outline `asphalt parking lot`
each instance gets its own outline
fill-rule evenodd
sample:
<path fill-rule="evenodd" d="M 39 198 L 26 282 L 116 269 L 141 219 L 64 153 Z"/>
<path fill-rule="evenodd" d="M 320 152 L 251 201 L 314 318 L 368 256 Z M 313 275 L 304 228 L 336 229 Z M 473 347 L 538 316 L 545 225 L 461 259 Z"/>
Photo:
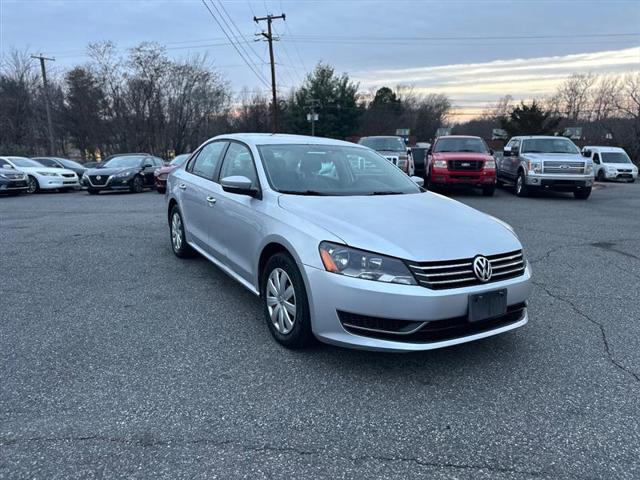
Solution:
<path fill-rule="evenodd" d="M 511 223 L 519 234 L 534 271 L 535 289 L 530 302 L 530 324 L 515 332 L 448 349 L 405 355 L 355 351 L 320 345 L 306 351 L 285 351 L 270 338 L 258 300 L 204 259 L 178 260 L 170 250 L 163 197 L 153 192 L 136 195 L 118 193 L 90 196 L 84 192 L 0 198 L 0 357 L 0 478 L 60 479 L 75 478 L 418 478 L 640 478 L 640 185 L 599 185 L 587 202 L 565 194 L 522 199 L 500 189 L 492 199 L 469 193 L 454 193 L 455 198 Z"/>

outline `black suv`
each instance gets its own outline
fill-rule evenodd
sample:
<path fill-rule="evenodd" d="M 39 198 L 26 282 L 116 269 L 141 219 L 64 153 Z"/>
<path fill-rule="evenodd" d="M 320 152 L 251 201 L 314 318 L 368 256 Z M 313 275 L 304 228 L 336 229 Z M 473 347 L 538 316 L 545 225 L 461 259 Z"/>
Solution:
<path fill-rule="evenodd" d="M 89 194 L 96 194 L 104 190 L 128 190 L 133 193 L 139 193 L 145 188 L 154 188 L 154 172 L 164 165 L 162 159 L 145 153 L 134 153 L 113 155 L 107 158 L 105 162 L 98 168 L 88 169 L 82 177 L 82 184 L 87 187 Z"/>

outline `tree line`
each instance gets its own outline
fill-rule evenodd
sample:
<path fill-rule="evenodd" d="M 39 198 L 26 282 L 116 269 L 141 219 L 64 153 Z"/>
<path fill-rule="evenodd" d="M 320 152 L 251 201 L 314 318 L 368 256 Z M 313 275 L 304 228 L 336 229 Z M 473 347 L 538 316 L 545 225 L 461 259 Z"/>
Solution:
<path fill-rule="evenodd" d="M 265 91 L 236 90 L 208 57 L 199 55 L 181 59 L 170 58 L 165 48 L 157 43 L 143 43 L 123 54 L 111 41 L 88 45 L 89 60 L 49 79 L 49 94 L 56 154 L 88 159 L 120 152 L 147 152 L 167 158 L 193 150 L 206 139 L 222 133 L 271 131 L 271 100 Z M 332 66 L 320 62 L 298 88 L 279 92 L 278 108 L 280 131 L 285 133 L 310 134 L 310 125 L 307 119 L 312 101 L 320 118 L 316 125 L 316 135 L 341 139 L 370 135 L 394 135 L 397 128 L 408 128 L 418 141 L 431 141 L 438 128 L 456 121 L 450 98 L 441 94 L 423 94 L 407 86 L 385 87 L 363 93 L 347 74 L 338 74 Z M 640 73 L 623 77 L 573 75 L 562 84 L 554 95 L 518 105 L 507 95 L 478 118 L 453 125 L 453 132 L 490 137 L 493 128 L 504 128 L 509 135 L 555 133 L 568 126 L 582 126 L 585 134 L 597 143 L 606 138 L 625 147 L 635 160 L 640 154 L 640 77 Z M 48 153 L 47 125 L 44 93 L 39 71 L 26 52 L 13 51 L 5 58 L 0 70 L 0 150 L 1 154 L 32 155 Z"/>

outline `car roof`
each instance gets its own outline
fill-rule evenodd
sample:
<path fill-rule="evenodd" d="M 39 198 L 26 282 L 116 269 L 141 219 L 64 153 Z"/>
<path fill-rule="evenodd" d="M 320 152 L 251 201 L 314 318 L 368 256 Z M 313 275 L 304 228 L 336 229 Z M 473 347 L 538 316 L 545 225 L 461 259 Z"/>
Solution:
<path fill-rule="evenodd" d="M 2 156 L 0 158 L 9 160 L 9 161 L 17 159 L 25 159 L 29 160 L 31 159 L 27 157 L 17 156 Z"/>
<path fill-rule="evenodd" d="M 320 137 L 316 137 L 300 135 L 284 134 L 247 133 L 246 133 L 220 135 L 209 140 L 237 140 L 253 146 L 266 145 L 289 144 L 298 144 L 303 145 L 307 144 L 320 145 L 347 146 L 361 148 L 366 148 L 351 142 Z"/>
<path fill-rule="evenodd" d="M 466 135 L 443 135 L 438 137 L 437 138 L 437 139 L 452 138 L 471 138 L 480 139 L 482 138 L 478 136 Z"/>
<path fill-rule="evenodd" d="M 596 150 L 602 152 L 624 152 L 626 151 L 622 148 L 618 147 L 606 146 L 592 146 L 588 145 L 583 147 L 583 149 Z"/>
<path fill-rule="evenodd" d="M 394 135 L 385 135 L 387 136 L 382 135 L 380 136 L 365 136 L 360 138 L 362 139 L 377 138 L 396 139 L 402 139 L 402 137 Z"/>
<path fill-rule="evenodd" d="M 525 135 L 521 136 L 515 136 L 511 138 L 514 139 L 522 139 L 520 140 L 527 139 L 565 139 L 571 141 L 569 138 L 561 136 L 538 135 L 537 135 Z"/>

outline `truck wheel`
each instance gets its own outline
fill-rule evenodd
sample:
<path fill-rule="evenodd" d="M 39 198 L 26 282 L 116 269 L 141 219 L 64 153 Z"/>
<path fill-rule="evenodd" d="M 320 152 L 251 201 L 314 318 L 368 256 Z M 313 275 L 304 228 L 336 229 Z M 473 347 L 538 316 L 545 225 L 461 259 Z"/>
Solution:
<path fill-rule="evenodd" d="M 586 188 L 574 191 L 574 195 L 576 199 L 580 199 L 584 200 L 590 197 L 591 190 L 592 190 L 591 187 L 587 188 Z"/>
<path fill-rule="evenodd" d="M 529 192 L 529 188 L 526 184 L 526 179 L 524 173 L 520 170 L 516 181 L 515 192 L 518 197 L 524 197 L 528 196 Z"/>

